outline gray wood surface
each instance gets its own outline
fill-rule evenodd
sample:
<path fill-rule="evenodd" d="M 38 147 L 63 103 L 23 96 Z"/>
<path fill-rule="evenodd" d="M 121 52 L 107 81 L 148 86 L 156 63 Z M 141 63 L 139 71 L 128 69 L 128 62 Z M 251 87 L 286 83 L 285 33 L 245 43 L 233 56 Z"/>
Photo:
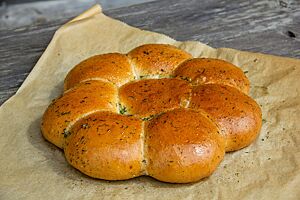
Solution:
<path fill-rule="evenodd" d="M 39 24 L 48 23 L 52 21 L 71 16 L 77 13 L 80 13 L 97 3 L 101 5 L 104 10 L 115 8 L 118 8 L 135 4 L 148 2 L 152 0 L 0 0 L 0 30 L 4 30 L 13 28 L 17 28 L 23 26 L 35 25 Z"/>
<path fill-rule="evenodd" d="M 210 0 L 202 1 L 192 0 L 188 1 L 182 0 L 166 0 L 140 4 L 134 6 L 105 11 L 107 15 L 125 22 L 136 27 L 166 34 L 178 40 L 195 40 L 200 41 L 214 47 L 228 47 L 238 49 L 291 57 L 300 58 L 300 4 L 299 0 L 291 1 L 274 1 Z M 68 19 L 62 19 L 39 25 L 10 30 L 0 31 L 0 104 L 13 95 L 20 86 L 34 65 L 45 49 L 56 29 L 61 25 L 74 16 L 70 16 Z"/>

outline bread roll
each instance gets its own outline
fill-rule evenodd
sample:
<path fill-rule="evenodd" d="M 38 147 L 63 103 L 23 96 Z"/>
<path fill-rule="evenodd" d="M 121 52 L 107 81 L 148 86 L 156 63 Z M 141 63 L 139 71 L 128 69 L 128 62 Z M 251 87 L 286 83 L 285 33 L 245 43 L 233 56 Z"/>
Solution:
<path fill-rule="evenodd" d="M 224 140 L 220 134 L 216 125 L 206 116 L 207 114 L 203 112 L 186 109 L 176 109 L 165 113 L 150 121 L 145 128 L 146 141 L 147 149 L 146 154 L 148 158 L 147 169 L 147 173 L 151 176 L 161 181 L 176 183 L 185 183 L 198 181 L 203 178 L 209 176 L 216 168 L 224 157 Z"/>
<path fill-rule="evenodd" d="M 215 171 L 222 160 L 225 152 L 237 150 L 245 147 L 255 140 L 261 128 L 261 111 L 256 102 L 247 95 L 249 88 L 249 81 L 240 69 L 229 63 L 221 60 L 192 58 L 190 54 L 171 45 L 161 44 L 147 44 L 134 49 L 127 54 L 114 53 L 94 56 L 76 65 L 68 74 L 64 83 L 65 92 L 62 96 L 52 102 L 43 115 L 41 129 L 45 139 L 63 149 L 67 160 L 72 166 L 91 177 L 108 180 L 124 180 L 143 175 L 148 175 L 158 180 L 173 183 L 186 183 L 198 181 L 210 175 Z"/>
<path fill-rule="evenodd" d="M 97 55 L 87 59 L 81 62 L 72 69 L 68 74 L 65 79 L 64 85 L 64 89 L 67 90 L 73 87 L 77 84 L 83 81 L 94 79 L 96 79 L 104 81 L 108 81 L 117 85 L 118 86 L 123 84 L 129 81 L 134 79 L 134 75 L 130 64 L 128 59 L 125 55 L 117 53 L 108 53 L 110 54 Z"/>
<path fill-rule="evenodd" d="M 46 139 L 60 148 L 63 148 L 64 141 L 66 137 L 70 134 L 69 130 L 76 121 L 82 117 L 96 111 L 108 111 L 117 112 L 117 89 L 113 84 L 99 81 L 92 80 L 80 83 L 75 87 L 68 91 L 62 96 L 51 103 L 47 109 L 43 116 L 41 129 L 43 135 Z"/>
<path fill-rule="evenodd" d="M 65 149 L 65 154 L 68 162 L 73 166 L 88 176 L 109 180 L 120 180 L 127 179 L 142 175 L 142 166 L 143 157 L 142 153 L 143 143 L 141 139 L 142 125 L 142 121 L 138 118 L 107 112 L 97 112 L 83 118 L 72 127 L 70 137 L 68 137 Z"/>
<path fill-rule="evenodd" d="M 185 81 L 177 79 L 171 78 L 168 79 L 165 78 L 161 79 L 148 79 L 132 82 L 122 86 L 119 91 L 120 102 L 122 106 L 128 114 L 132 114 L 141 117 L 148 117 L 152 115 L 155 115 L 168 110 L 181 107 L 185 107 L 187 103 L 190 96 L 191 90 L 191 86 Z"/>
<path fill-rule="evenodd" d="M 248 96 L 244 94 L 238 90 L 229 86 L 224 85 L 212 84 L 207 84 L 194 87 L 190 103 L 188 108 L 196 109 L 200 109 L 205 111 L 210 114 L 219 126 L 222 134 L 224 136 L 226 143 L 226 147 L 225 145 L 226 152 L 238 150 L 247 146 L 256 138 L 258 134 L 261 127 L 262 117 L 260 108 L 256 102 Z"/>
<path fill-rule="evenodd" d="M 132 50 L 128 54 L 129 59 L 130 57 L 131 62 L 134 67 L 137 74 L 141 77 L 145 76 L 147 77 L 151 77 L 154 75 L 161 75 L 164 77 L 171 75 L 173 71 L 179 64 L 188 59 L 193 57 L 188 53 L 179 49 L 174 46 L 165 44 L 147 44 L 138 47 Z"/>
<path fill-rule="evenodd" d="M 192 82 L 195 86 L 203 84 L 218 84 L 227 85 L 238 89 L 246 94 L 249 94 L 250 85 L 249 81 L 241 69 L 230 63 L 223 60 L 210 58 L 197 58 L 188 60 L 177 67 L 175 71 L 175 76 L 183 78 Z"/>

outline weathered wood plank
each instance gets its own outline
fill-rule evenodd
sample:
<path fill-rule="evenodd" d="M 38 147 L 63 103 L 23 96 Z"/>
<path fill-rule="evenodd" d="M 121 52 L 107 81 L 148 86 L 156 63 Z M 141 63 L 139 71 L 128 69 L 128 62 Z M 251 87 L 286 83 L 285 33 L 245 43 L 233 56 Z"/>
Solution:
<path fill-rule="evenodd" d="M 235 1 L 225 0 L 200 1 L 194 0 L 189 1 L 171 0 L 166 0 L 141 4 L 134 6 L 111 10 L 104 12 L 108 15 L 114 18 L 119 19 L 133 26 L 148 30 L 164 33 L 178 40 L 197 40 L 215 47 L 229 47 L 244 50 L 254 51 L 298 58 L 300 58 L 300 5 L 299 1 L 290 1 L 290 3 L 283 6 L 278 3 L 271 3 L 268 1 L 245 1 L 239 0 Z M 0 105 L 14 93 L 24 80 L 46 47 L 56 29 L 72 17 L 71 15 L 69 19 L 61 19 L 54 22 L 14 30 L 0 31 Z"/>
<path fill-rule="evenodd" d="M 300 57 L 300 41 L 299 37 L 300 31 L 300 2 L 298 1 L 286 8 L 274 3 L 267 1 L 231 1 L 225 0 L 203 1 L 177 1 L 166 1 L 149 4 L 148 9 L 141 8 L 147 8 L 146 4 L 130 7 L 125 10 L 112 10 L 109 14 L 131 25 L 148 30 L 154 30 L 171 36 L 178 40 L 198 40 L 214 47 L 229 47 L 244 50 L 256 51 L 278 55 L 293 57 Z M 292 38 L 287 35 L 287 31 L 293 31 L 298 37 Z"/>
<path fill-rule="evenodd" d="M 29 25 L 45 23 L 72 15 L 82 12 L 92 6 L 96 3 L 100 3 L 104 10 L 122 7 L 131 5 L 139 3 L 143 3 L 151 0 L 92 0 L 55 0 L 57 1 L 49 0 L 4 0 L 2 4 L 0 0 L 0 30 L 4 30 L 10 28 L 17 28 L 23 26 L 29 26 Z"/>

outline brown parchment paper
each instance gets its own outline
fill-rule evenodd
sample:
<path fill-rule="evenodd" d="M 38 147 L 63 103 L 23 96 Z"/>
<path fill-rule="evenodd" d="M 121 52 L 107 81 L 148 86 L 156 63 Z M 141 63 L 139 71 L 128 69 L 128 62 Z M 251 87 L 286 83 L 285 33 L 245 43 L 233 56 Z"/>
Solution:
<path fill-rule="evenodd" d="M 100 6 L 95 6 L 75 19 L 61 27 L 55 34 L 50 44 L 30 74 L 16 94 L 0 107 L 0 199 L 127 199 L 300 199 L 300 81 L 300 60 L 246 52 L 229 49 L 214 49 L 199 42 L 178 42 L 164 35 L 137 29 L 103 15 Z M 119 52 L 124 53 L 135 47 L 145 43 L 167 43 L 175 45 L 191 53 L 196 57 L 211 57 L 224 59 L 241 67 L 247 74 L 251 82 L 251 96 L 261 105 L 263 112 L 263 126 L 259 137 L 251 146 L 236 152 L 227 154 L 224 160 L 213 175 L 197 183 L 191 184 L 169 184 L 160 182 L 148 177 L 141 177 L 126 181 L 111 182 L 89 178 L 67 164 L 62 151 L 44 140 L 40 132 L 40 122 L 42 114 L 52 99 L 61 94 L 63 87 L 63 80 L 68 71 L 76 64 L 82 60 L 93 55 L 111 52 Z"/>

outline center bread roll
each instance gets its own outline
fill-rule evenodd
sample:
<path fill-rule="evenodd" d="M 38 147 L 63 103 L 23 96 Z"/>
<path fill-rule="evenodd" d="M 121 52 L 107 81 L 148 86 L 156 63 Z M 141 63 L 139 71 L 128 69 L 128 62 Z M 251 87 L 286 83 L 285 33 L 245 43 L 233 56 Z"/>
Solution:
<path fill-rule="evenodd" d="M 120 103 L 126 113 L 136 115 L 140 117 L 147 117 L 156 115 L 171 109 L 183 107 L 187 105 L 190 95 L 192 88 L 186 81 L 178 79 L 170 78 L 165 78 L 161 79 L 150 79 L 140 80 L 135 82 L 131 82 L 125 85 L 120 88 L 119 93 Z"/>

